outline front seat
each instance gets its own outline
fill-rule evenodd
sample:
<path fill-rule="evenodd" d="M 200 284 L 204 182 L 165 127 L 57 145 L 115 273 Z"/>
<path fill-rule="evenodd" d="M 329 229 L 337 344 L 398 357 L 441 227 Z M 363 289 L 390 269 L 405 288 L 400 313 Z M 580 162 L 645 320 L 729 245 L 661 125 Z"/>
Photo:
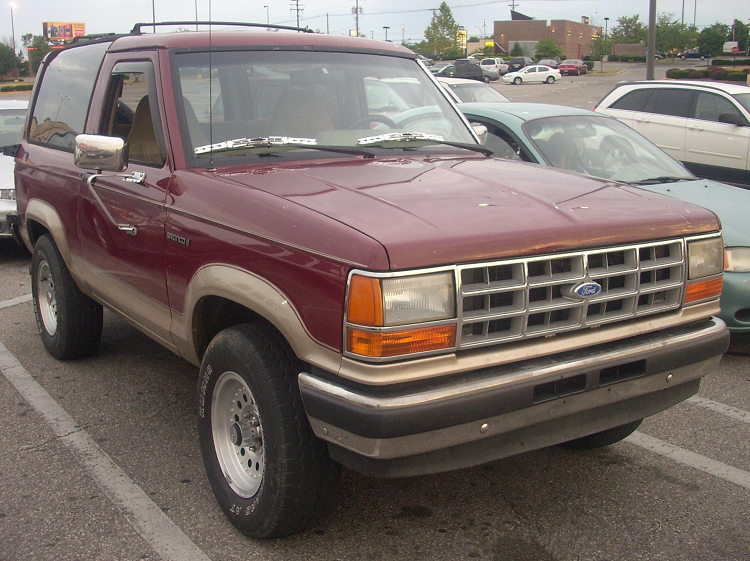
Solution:
<path fill-rule="evenodd" d="M 139 101 L 135 111 L 131 128 L 127 138 L 129 146 L 129 161 L 150 165 L 160 166 L 164 163 L 154 130 L 148 94 Z"/>
<path fill-rule="evenodd" d="M 334 129 L 325 101 L 313 90 L 296 89 L 288 90 L 281 95 L 275 107 L 269 131 L 271 135 L 286 136 L 306 138 L 316 138 L 321 131 Z"/>

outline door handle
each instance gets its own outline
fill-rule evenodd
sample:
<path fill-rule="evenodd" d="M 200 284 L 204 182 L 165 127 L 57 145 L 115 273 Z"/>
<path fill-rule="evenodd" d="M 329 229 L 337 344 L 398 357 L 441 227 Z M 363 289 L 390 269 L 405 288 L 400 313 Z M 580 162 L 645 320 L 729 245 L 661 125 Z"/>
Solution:
<path fill-rule="evenodd" d="M 639 122 L 646 123 L 650 123 L 650 120 L 643 118 L 637 118 L 636 120 Z"/>
<path fill-rule="evenodd" d="M 704 129 L 703 127 L 699 126 L 689 126 L 688 128 L 692 130 L 701 131 L 705 130 Z"/>

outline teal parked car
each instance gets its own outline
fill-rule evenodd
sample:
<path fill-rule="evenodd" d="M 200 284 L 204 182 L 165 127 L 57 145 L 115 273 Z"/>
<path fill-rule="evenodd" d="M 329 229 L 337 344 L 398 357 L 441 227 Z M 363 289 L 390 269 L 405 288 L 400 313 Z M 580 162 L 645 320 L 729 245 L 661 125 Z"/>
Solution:
<path fill-rule="evenodd" d="M 750 230 L 748 216 L 750 209 L 750 190 L 697 178 L 682 165 L 645 138 L 616 119 L 586 110 L 553 105 L 529 103 L 466 103 L 459 106 L 470 122 L 484 124 L 488 130 L 486 145 L 498 157 L 541 164 L 623 183 L 667 195 L 702 206 L 714 212 L 721 220 L 727 256 L 721 302 L 721 317 L 732 331 L 750 331 Z"/>

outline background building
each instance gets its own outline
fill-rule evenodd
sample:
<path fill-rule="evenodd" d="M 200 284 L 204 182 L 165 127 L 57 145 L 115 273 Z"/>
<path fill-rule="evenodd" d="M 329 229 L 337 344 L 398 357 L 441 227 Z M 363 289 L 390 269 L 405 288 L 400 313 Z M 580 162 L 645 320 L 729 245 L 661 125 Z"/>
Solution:
<path fill-rule="evenodd" d="M 533 46 L 536 42 L 547 39 L 553 39 L 561 49 L 564 56 L 568 58 L 580 58 L 591 54 L 591 45 L 593 38 L 602 33 L 602 29 L 599 27 L 567 20 L 552 20 L 548 23 L 544 20 L 522 20 L 494 21 L 494 34 L 495 44 L 510 52 L 515 42 L 519 42 L 525 50 L 531 49 L 533 56 Z M 588 22 L 588 17 L 583 19 Z"/>

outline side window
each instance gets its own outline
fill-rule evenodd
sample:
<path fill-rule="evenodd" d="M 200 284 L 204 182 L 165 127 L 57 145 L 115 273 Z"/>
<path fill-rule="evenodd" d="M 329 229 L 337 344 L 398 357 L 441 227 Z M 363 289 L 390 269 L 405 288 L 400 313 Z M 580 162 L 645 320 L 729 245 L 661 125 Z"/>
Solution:
<path fill-rule="evenodd" d="M 45 69 L 34 105 L 29 126 L 28 138 L 30 142 L 51 146 L 73 153 L 75 136 L 83 132 L 90 102 L 96 80 L 104 55 L 109 43 L 98 44 L 76 47 L 60 52 Z"/>
<path fill-rule="evenodd" d="M 654 95 L 649 101 L 646 108 L 647 112 L 671 116 L 684 117 L 690 116 L 690 107 L 693 96 L 693 92 L 688 90 L 682 90 L 665 88 L 656 90 Z"/>
<path fill-rule="evenodd" d="M 728 100 L 716 94 L 705 92 L 699 92 L 696 103 L 695 112 L 695 119 L 718 122 L 720 114 L 727 113 L 734 114 L 744 118 L 738 109 Z"/>
<path fill-rule="evenodd" d="M 528 67 L 526 70 L 527 73 L 533 73 L 537 72 L 537 67 Z"/>
<path fill-rule="evenodd" d="M 510 160 L 527 161 L 527 162 L 532 160 L 513 138 L 504 130 L 499 127 L 483 121 L 477 121 L 486 126 L 488 130 L 488 135 L 484 146 L 493 151 L 493 157 Z M 476 121 L 472 118 L 472 122 Z"/>
<path fill-rule="evenodd" d="M 635 90 L 628 93 L 613 103 L 610 108 L 615 109 L 637 111 L 643 111 L 646 104 L 653 91 L 654 90 L 645 88 Z"/>
<path fill-rule="evenodd" d="M 164 163 L 164 145 L 159 116 L 157 97 L 154 81 L 153 65 L 149 62 L 122 62 L 114 67 L 110 84 L 109 101 L 103 127 L 102 134 L 121 137 L 128 141 L 129 149 L 129 162 L 161 167 Z"/>

